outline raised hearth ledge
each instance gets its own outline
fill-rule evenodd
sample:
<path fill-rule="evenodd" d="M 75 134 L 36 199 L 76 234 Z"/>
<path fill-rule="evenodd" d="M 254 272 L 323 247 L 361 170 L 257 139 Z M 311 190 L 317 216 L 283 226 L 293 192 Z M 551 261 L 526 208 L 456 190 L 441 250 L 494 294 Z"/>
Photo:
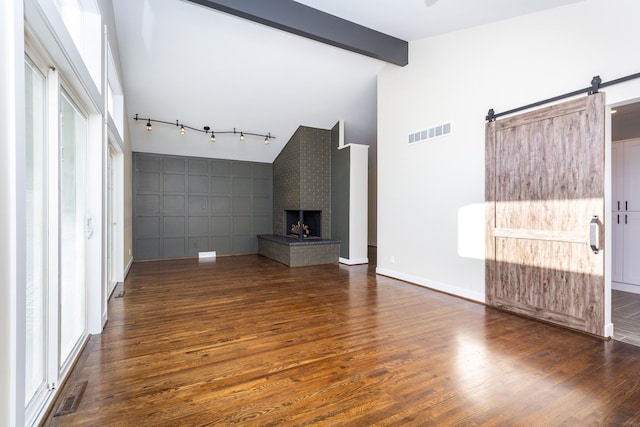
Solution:
<path fill-rule="evenodd" d="M 338 262 L 341 241 L 332 239 L 309 239 L 303 240 L 281 235 L 258 235 L 258 253 L 263 256 L 267 257 L 291 267 L 336 263 Z"/>
<path fill-rule="evenodd" d="M 338 244 L 342 243 L 340 240 L 328 239 L 315 238 L 299 239 L 295 237 L 292 237 L 280 235 L 257 235 L 258 239 L 262 239 L 271 241 L 280 244 L 292 246 L 309 245 Z"/>

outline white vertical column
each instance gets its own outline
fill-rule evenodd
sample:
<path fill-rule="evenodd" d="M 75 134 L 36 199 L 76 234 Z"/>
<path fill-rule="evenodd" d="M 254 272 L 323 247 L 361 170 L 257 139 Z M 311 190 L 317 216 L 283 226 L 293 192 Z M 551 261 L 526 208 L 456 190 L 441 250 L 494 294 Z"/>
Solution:
<path fill-rule="evenodd" d="M 49 329 L 47 333 L 47 346 L 48 350 L 47 361 L 47 381 L 49 385 L 59 383 L 60 366 L 59 337 L 60 309 L 59 300 L 60 248 L 59 244 L 60 238 L 60 188 L 59 184 L 60 168 L 60 134 L 59 130 L 60 110 L 60 78 L 57 70 L 51 66 L 47 74 L 47 166 L 48 185 L 47 192 L 47 209 L 48 232 L 47 267 L 49 295 L 47 299 L 48 306 L 47 315 L 47 322 Z"/>
<path fill-rule="evenodd" d="M 106 239 L 106 229 L 103 200 L 105 194 L 104 187 L 105 162 L 104 155 L 105 143 L 103 133 L 104 129 L 102 116 L 98 114 L 92 114 L 88 121 L 89 143 L 87 147 L 87 210 L 86 223 L 87 229 L 86 256 L 87 304 L 87 313 L 88 333 L 93 334 L 102 333 L 103 319 L 104 290 L 106 279 L 106 256 L 103 243 Z"/>
<path fill-rule="evenodd" d="M 349 259 L 352 264 L 359 264 L 368 263 L 368 151 L 369 147 L 367 145 L 349 144 L 351 150 L 350 163 L 350 183 L 349 218 Z"/>
<path fill-rule="evenodd" d="M 0 142 L 0 226 L 0 425 L 24 425 L 25 389 L 25 293 L 25 215 L 25 160 L 24 143 L 25 139 L 24 78 L 24 35 L 23 4 L 22 0 L 5 0 L 0 3 L 0 94 Z"/>

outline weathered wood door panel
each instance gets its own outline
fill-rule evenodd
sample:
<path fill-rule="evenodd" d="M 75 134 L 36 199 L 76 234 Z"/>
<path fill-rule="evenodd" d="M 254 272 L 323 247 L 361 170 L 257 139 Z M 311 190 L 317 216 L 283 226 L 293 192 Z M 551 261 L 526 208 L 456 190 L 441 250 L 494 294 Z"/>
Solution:
<path fill-rule="evenodd" d="M 598 93 L 590 96 L 490 123 L 486 126 L 486 169 L 487 226 L 486 301 L 489 305 L 598 335 L 604 334 L 604 274 L 603 252 L 596 254 L 590 249 L 590 223 L 593 216 L 599 217 L 598 241 L 603 242 L 602 222 L 604 209 L 604 94 Z"/>

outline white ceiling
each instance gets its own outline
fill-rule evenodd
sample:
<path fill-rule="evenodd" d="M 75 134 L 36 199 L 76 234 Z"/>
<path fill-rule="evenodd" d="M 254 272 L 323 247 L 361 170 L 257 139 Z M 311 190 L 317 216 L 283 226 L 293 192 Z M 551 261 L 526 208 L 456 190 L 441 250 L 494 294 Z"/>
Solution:
<path fill-rule="evenodd" d="M 181 136 L 175 126 L 155 124 L 153 132 L 145 132 L 143 122 L 129 121 L 134 151 L 141 151 L 267 162 L 272 162 L 299 125 L 330 128 L 340 119 L 345 120 L 346 142 L 373 145 L 376 141 L 376 76 L 385 63 L 187 2 L 178 0 L 113 0 L 125 92 L 125 101 L 128 113 L 173 122 L 178 120 L 197 129 L 207 125 L 218 131 L 236 129 L 240 131 L 275 135 L 276 139 L 266 146 L 261 138 L 248 138 L 241 144 L 237 137 L 218 135 L 213 145 L 204 134 L 191 131 Z M 299 2 L 399 38 L 409 41 L 576 2 L 578 0 L 440 0 L 428 8 L 423 0 L 300 0 Z"/>

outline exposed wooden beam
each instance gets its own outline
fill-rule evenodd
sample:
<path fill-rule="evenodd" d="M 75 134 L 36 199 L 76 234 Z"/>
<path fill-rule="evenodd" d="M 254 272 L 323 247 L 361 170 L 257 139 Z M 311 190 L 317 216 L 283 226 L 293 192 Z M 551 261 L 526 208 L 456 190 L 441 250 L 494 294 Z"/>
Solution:
<path fill-rule="evenodd" d="M 296 2 L 292 0 L 186 0 L 191 2 L 308 38 L 397 65 L 404 66 L 408 64 L 408 43 L 402 40 L 335 16 Z"/>

